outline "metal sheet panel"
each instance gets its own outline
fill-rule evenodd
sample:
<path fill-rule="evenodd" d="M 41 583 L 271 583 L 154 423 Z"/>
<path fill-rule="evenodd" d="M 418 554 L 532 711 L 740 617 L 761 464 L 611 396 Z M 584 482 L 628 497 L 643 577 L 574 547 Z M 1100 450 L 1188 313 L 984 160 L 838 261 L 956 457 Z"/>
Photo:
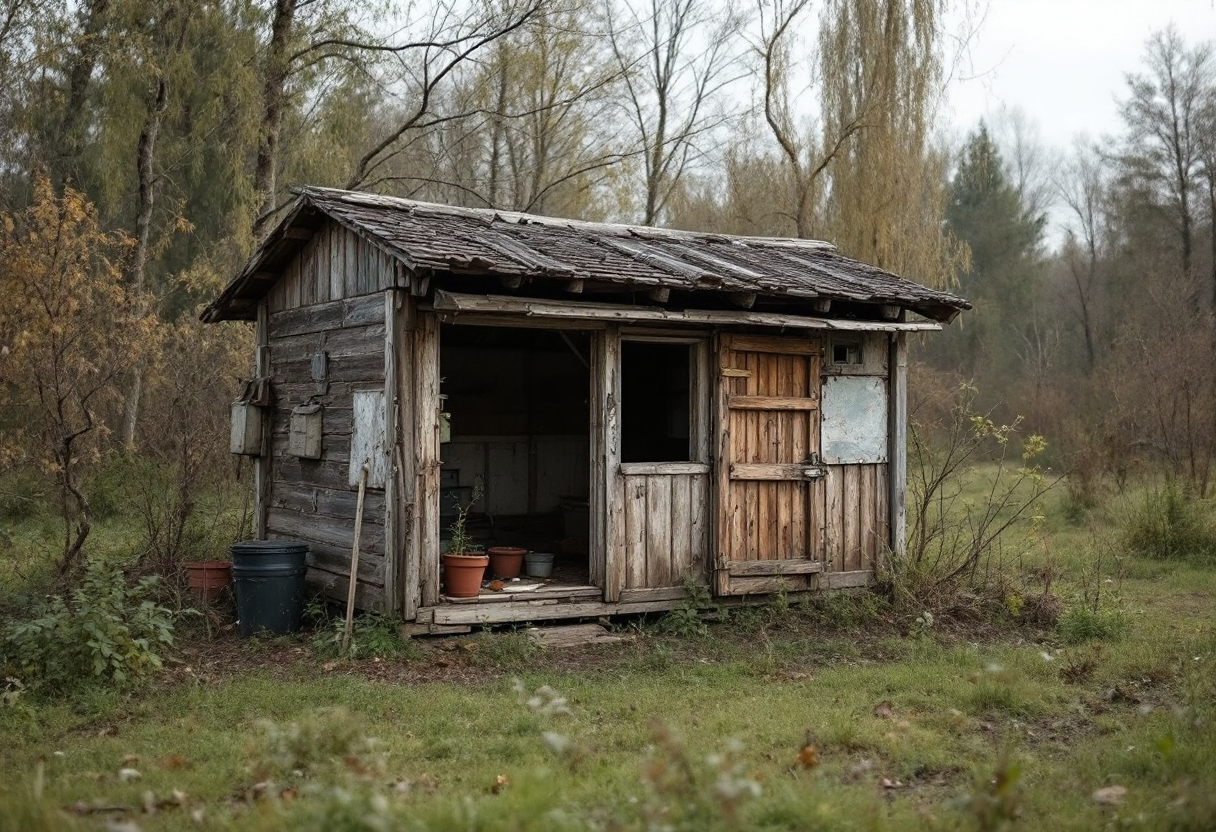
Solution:
<path fill-rule="evenodd" d="M 822 395 L 822 460 L 829 464 L 853 464 L 886 462 L 888 457 L 888 439 L 887 394 L 885 379 L 877 377 L 849 376 L 837 376 L 824 379 Z"/>

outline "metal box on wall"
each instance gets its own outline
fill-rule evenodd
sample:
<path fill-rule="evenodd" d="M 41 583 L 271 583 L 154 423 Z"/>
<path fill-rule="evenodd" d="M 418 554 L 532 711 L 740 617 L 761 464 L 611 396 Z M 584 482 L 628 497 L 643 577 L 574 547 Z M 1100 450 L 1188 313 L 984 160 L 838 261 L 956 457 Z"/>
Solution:
<path fill-rule="evenodd" d="M 235 401 L 230 406 L 231 433 L 230 438 L 230 453 L 248 456 L 262 456 L 262 408 L 247 401 Z"/>
<path fill-rule="evenodd" d="M 293 408 L 291 415 L 288 452 L 294 456 L 307 459 L 320 459 L 322 452 L 322 425 L 323 421 L 322 406 L 316 403 L 309 403 Z"/>

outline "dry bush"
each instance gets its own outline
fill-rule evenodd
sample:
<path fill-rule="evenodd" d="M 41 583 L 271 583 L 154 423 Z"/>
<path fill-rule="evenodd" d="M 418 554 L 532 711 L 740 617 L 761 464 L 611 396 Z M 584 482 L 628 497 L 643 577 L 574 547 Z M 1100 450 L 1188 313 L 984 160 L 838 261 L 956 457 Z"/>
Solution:
<path fill-rule="evenodd" d="M 983 615 L 1006 607 L 1012 594 L 1011 557 L 1007 551 L 1009 538 L 1019 531 L 1032 535 L 1041 520 L 1040 499 L 1055 484 L 1036 463 L 1046 446 L 1041 436 L 1029 435 L 1019 443 L 1019 419 L 1008 425 L 998 425 L 985 414 L 975 412 L 976 388 L 966 384 L 957 387 L 947 414 L 936 418 L 915 410 L 910 421 L 907 500 L 908 536 L 905 551 L 891 559 L 892 583 L 897 605 L 908 610 Z M 1021 548 L 1014 547 L 1013 557 L 1021 555 Z"/>
<path fill-rule="evenodd" d="M 238 465 L 228 451 L 229 405 L 251 352 L 249 332 L 235 327 L 207 326 L 190 316 L 164 327 L 164 347 L 148 379 L 138 437 L 139 458 L 131 464 L 137 475 L 129 485 L 130 500 L 142 526 L 144 550 L 140 564 L 146 569 L 168 577 L 176 575 L 183 560 L 221 558 L 225 544 L 245 535 L 248 511 L 241 511 L 241 484 L 237 481 Z"/>
<path fill-rule="evenodd" d="M 122 261 L 129 249 L 129 239 L 102 229 L 95 209 L 82 194 L 66 187 L 60 196 L 45 176 L 35 182 L 33 203 L 19 214 L 0 216 L 0 292 L 5 300 L 0 305 L 0 403 L 24 415 L 0 434 L 0 461 L 22 459 L 40 467 L 56 482 L 64 525 L 64 549 L 56 568 L 59 581 L 67 583 L 83 564 L 83 547 L 92 527 L 92 511 L 82 480 L 90 464 L 98 459 L 110 426 L 101 418 L 109 403 L 121 397 L 120 382 L 126 369 L 142 361 L 155 343 L 145 298 L 131 289 L 123 278 Z"/>
<path fill-rule="evenodd" d="M 1195 279 L 1146 277 L 1141 313 L 1126 323 L 1099 375 L 1108 405 L 1106 432 L 1113 453 L 1142 460 L 1182 484 L 1187 494 L 1202 498 L 1209 490 L 1216 449 L 1216 350 L 1215 325 L 1210 312 L 1198 307 L 1199 288 Z"/>

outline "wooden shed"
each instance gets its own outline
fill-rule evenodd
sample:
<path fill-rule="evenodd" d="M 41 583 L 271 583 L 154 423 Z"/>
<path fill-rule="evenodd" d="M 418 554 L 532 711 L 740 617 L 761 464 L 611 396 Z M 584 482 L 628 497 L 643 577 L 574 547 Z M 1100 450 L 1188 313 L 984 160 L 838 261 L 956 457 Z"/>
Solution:
<path fill-rule="evenodd" d="M 292 538 L 310 543 L 309 582 L 338 599 L 346 598 L 360 468 L 370 460 L 357 579 L 357 604 L 398 615 L 418 631 L 445 632 L 480 624 L 658 611 L 679 605 L 690 583 L 708 585 L 721 598 L 866 585 L 885 554 L 904 545 L 907 333 L 938 329 L 970 304 L 840 255 L 830 244 L 581 222 L 493 210 L 458 208 L 360 193 L 308 187 L 235 280 L 203 313 L 203 321 L 254 321 L 257 377 L 234 412 L 233 450 L 255 456 L 258 538 Z M 487 545 L 519 545 L 556 554 L 550 581 L 517 581 L 473 599 L 446 598 L 440 564 L 445 528 L 476 487 L 481 496 L 470 512 L 471 527 Z"/>

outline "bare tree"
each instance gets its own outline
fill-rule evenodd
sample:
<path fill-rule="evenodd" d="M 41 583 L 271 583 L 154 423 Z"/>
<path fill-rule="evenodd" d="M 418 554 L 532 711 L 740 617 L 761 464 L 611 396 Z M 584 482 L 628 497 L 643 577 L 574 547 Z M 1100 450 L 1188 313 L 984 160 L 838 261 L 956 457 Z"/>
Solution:
<path fill-rule="evenodd" d="M 1098 294 L 1101 287 L 1102 249 L 1105 233 L 1106 168 L 1096 147 L 1080 138 L 1074 145 L 1073 154 L 1055 177 L 1057 195 L 1070 212 L 1062 258 L 1067 266 L 1076 303 L 1075 312 L 1084 337 L 1088 370 L 1092 372 L 1096 367 L 1098 355 Z"/>
<path fill-rule="evenodd" d="M 751 44 L 760 66 L 764 118 L 790 171 L 794 190 L 790 215 L 800 239 L 813 236 L 817 199 L 822 191 L 819 178 L 842 146 L 861 126 L 855 121 L 845 124 L 832 143 L 820 147 L 799 124 L 791 78 L 794 68 L 792 56 L 797 45 L 792 42 L 799 24 L 810 6 L 810 0 L 757 0 L 758 33 Z"/>
<path fill-rule="evenodd" d="M 731 51 L 734 36 L 741 24 L 740 16 L 729 4 L 714 10 L 695 0 L 623 0 L 620 10 L 610 6 L 609 35 L 614 56 L 620 68 L 625 94 L 625 109 L 640 144 L 645 190 L 641 221 L 648 226 L 658 223 L 672 194 L 692 162 L 703 151 L 698 142 L 730 118 L 714 106 L 716 94 L 739 77 L 734 71 L 738 56 Z"/>
<path fill-rule="evenodd" d="M 1172 26 L 1151 36 L 1145 53 L 1146 74 L 1127 74 L 1129 97 L 1122 104 L 1122 117 L 1128 129 L 1127 145 L 1119 159 L 1126 176 L 1144 185 L 1165 211 L 1179 243 L 1182 271 L 1189 275 L 1193 267 L 1196 227 L 1196 201 L 1201 165 L 1201 130 L 1205 103 L 1211 94 L 1216 63 L 1210 42 L 1188 49 L 1178 31 Z"/>

